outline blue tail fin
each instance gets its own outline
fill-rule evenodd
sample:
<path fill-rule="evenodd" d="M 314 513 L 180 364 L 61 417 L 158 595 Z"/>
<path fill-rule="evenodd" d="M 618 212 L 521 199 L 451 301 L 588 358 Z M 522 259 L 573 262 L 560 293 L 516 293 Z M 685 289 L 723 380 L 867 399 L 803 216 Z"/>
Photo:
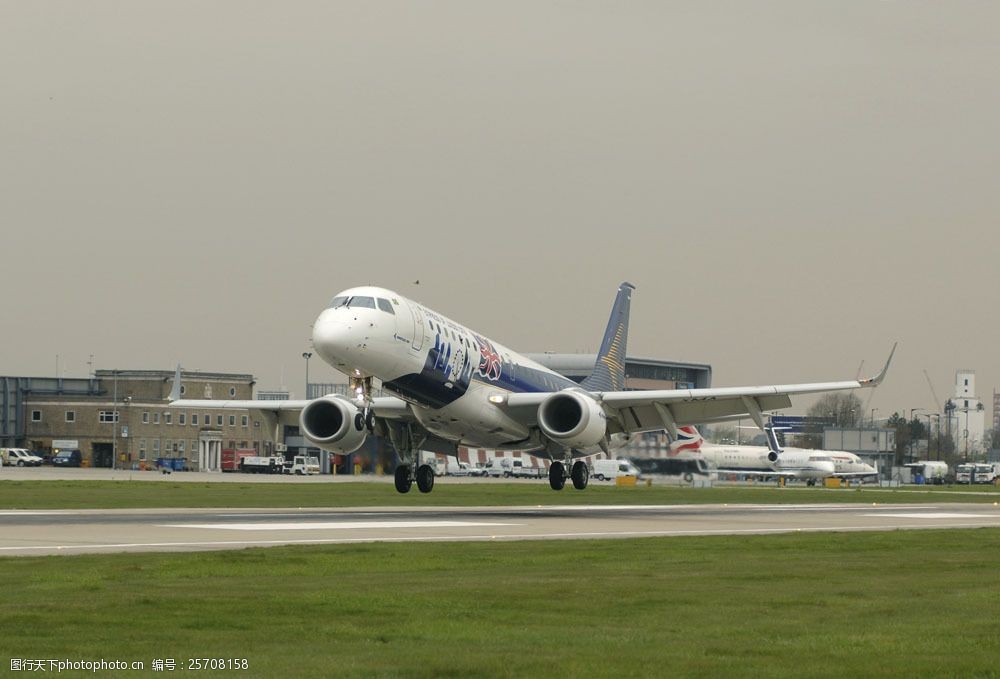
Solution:
<path fill-rule="evenodd" d="M 625 381 L 625 363 L 631 293 L 635 288 L 632 284 L 625 282 L 620 285 L 593 372 L 581 384 L 582 388 L 592 391 L 624 391 Z"/>

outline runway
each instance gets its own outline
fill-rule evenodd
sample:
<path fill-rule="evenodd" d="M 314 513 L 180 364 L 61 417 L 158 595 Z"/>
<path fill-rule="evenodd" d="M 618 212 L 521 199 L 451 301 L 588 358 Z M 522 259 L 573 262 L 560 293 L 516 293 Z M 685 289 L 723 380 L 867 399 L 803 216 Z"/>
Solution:
<path fill-rule="evenodd" d="M 437 508 L 394 508 L 251 510 L 244 509 L 74 510 L 0 510 L 0 556 L 133 552 L 223 550 L 284 545 L 345 544 L 375 542 L 513 541 L 517 540 L 614 539 L 662 536 L 751 535 L 803 532 L 877 531 L 946 528 L 1000 527 L 1000 508 L 991 504 L 873 505 L 869 504 L 605 506 Z"/>

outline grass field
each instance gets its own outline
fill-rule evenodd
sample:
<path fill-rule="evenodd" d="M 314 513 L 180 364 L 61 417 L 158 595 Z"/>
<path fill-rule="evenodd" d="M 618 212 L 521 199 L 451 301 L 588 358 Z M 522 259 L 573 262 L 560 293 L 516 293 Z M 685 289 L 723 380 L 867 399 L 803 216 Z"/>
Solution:
<path fill-rule="evenodd" d="M 310 677 L 353 676 L 556 676 L 941 677 L 994 677 L 1000 664 L 995 608 L 1000 597 L 1000 530 L 982 530 L 585 541 L 443 544 L 381 544 L 185 554 L 142 554 L 3 559 L 4 586 L 0 604 L 0 656 L 41 659 L 144 661 L 148 671 L 154 658 L 247 658 L 249 671 L 199 672 L 199 676 Z M 95 676 L 139 676 L 130 671 Z"/>
<path fill-rule="evenodd" d="M 994 487 L 963 487 L 960 492 L 948 492 L 944 487 L 922 490 L 881 490 L 876 487 L 835 490 L 819 488 L 778 488 L 771 486 L 698 488 L 663 486 L 624 488 L 594 484 L 583 492 L 567 489 L 560 492 L 552 491 L 547 484 L 503 483 L 441 484 L 429 495 L 414 491 L 400 496 L 389 483 L 340 483 L 318 484 L 152 482 L 143 481 L 66 481 L 0 480 L 0 509 L 123 508 L 248 507 L 447 506 L 599 504 L 791 503 L 818 502 L 866 502 L 889 503 L 950 502 L 1000 502 L 1000 492 Z"/>

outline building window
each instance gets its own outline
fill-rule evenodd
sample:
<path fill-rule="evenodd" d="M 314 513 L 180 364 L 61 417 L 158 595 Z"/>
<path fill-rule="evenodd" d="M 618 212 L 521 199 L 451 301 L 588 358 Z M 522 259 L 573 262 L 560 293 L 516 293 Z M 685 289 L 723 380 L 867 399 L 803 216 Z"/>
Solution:
<path fill-rule="evenodd" d="M 146 440 L 145 438 L 141 438 L 140 440 L 139 438 L 139 448 L 140 454 L 144 456 L 144 455 L 146 448 Z"/>
<path fill-rule="evenodd" d="M 144 424 L 148 424 L 149 422 L 149 412 L 145 410 L 142 414 L 142 423 Z"/>
<path fill-rule="evenodd" d="M 255 429 L 260 427 L 260 421 L 256 421 L 255 419 L 254 424 Z"/>
<path fill-rule="evenodd" d="M 159 453 L 160 449 L 160 440 L 158 439 L 153 439 L 152 442 L 152 450 L 154 454 L 154 455 Z"/>
<path fill-rule="evenodd" d="M 197 426 L 199 422 L 199 418 L 197 414 L 192 414 L 191 417 L 191 425 L 193 426 Z"/>
<path fill-rule="evenodd" d="M 42 422 L 42 412 L 39 410 L 32 410 L 31 419 L 32 422 Z"/>
<path fill-rule="evenodd" d="M 103 410 L 99 412 L 99 423 L 118 423 L 118 411 L 107 411 Z"/>
<path fill-rule="evenodd" d="M 181 385 L 179 394 L 182 395 L 182 396 L 186 394 L 186 387 L 185 385 Z"/>
<path fill-rule="evenodd" d="M 243 415 L 241 419 L 242 428 L 243 427 L 248 427 L 249 420 L 248 419 L 248 415 Z"/>
<path fill-rule="evenodd" d="M 75 421 L 75 411 L 65 411 L 65 422 L 70 423 L 76 422 Z"/>
<path fill-rule="evenodd" d="M 178 441 L 178 452 L 182 453 L 185 452 L 185 440 L 182 439 Z"/>
<path fill-rule="evenodd" d="M 171 425 L 172 423 L 172 413 L 168 412 L 164 413 L 164 424 L 167 425 Z"/>
<path fill-rule="evenodd" d="M 154 413 L 153 416 L 153 422 L 156 426 L 160 424 L 160 420 L 161 418 L 160 413 Z"/>
<path fill-rule="evenodd" d="M 235 415 L 229 415 L 229 426 L 235 426 Z"/>
<path fill-rule="evenodd" d="M 169 439 L 169 438 L 164 440 L 164 452 L 168 454 L 172 451 L 172 439 Z"/>
<path fill-rule="evenodd" d="M 229 392 L 230 397 L 235 397 L 236 393 L 236 391 L 235 387 L 230 387 Z"/>
<path fill-rule="evenodd" d="M 229 440 L 229 449 L 235 449 L 235 441 L 231 440 Z"/>
<path fill-rule="evenodd" d="M 223 415 L 220 414 L 216 416 L 217 427 L 222 427 L 223 425 Z"/>
<path fill-rule="evenodd" d="M 182 426 L 186 424 L 186 414 L 184 413 L 179 413 L 178 416 L 178 424 Z"/>

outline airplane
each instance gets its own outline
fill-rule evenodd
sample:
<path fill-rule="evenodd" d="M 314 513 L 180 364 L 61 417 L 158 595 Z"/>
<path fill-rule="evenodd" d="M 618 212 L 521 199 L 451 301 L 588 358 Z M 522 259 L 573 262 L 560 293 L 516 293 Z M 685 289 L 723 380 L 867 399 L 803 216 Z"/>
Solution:
<path fill-rule="evenodd" d="M 812 486 L 819 480 L 832 477 L 841 478 L 860 478 L 877 475 L 877 469 L 866 463 L 853 453 L 845 451 L 828 451 L 781 447 L 777 437 L 776 428 L 769 424 L 764 429 L 769 446 L 725 445 L 708 445 L 695 426 L 679 427 L 678 438 L 671 441 L 669 455 L 677 459 L 704 460 L 711 472 L 728 473 L 750 476 L 795 478 L 806 480 L 807 485 Z"/>
<path fill-rule="evenodd" d="M 550 459 L 549 483 L 552 490 L 562 490 L 568 478 L 579 491 L 588 486 L 588 466 L 582 458 L 619 448 L 641 432 L 667 430 L 675 439 L 680 426 L 697 423 L 711 423 L 750 417 L 763 429 L 763 412 L 790 407 L 792 395 L 875 387 L 883 381 L 893 354 L 879 375 L 870 379 L 791 385 L 639 391 L 625 391 L 625 357 L 633 284 L 620 284 L 592 374 L 579 384 L 477 332 L 389 289 L 369 286 L 351 288 L 338 293 L 316 319 L 312 329 L 312 348 L 325 362 L 347 375 L 354 399 L 331 394 L 310 400 L 266 401 L 180 400 L 180 367 L 176 373 L 170 402 L 187 408 L 250 409 L 262 412 L 283 424 L 298 424 L 304 437 L 315 446 L 340 455 L 356 451 L 370 434 L 389 439 L 401 461 L 394 473 L 395 490 L 408 493 L 414 481 L 423 494 L 433 490 L 434 473 L 430 465 L 417 465 L 420 450 L 457 456 L 458 446 L 526 451 L 535 456 Z M 373 396 L 373 379 L 378 379 L 388 396 Z"/>

